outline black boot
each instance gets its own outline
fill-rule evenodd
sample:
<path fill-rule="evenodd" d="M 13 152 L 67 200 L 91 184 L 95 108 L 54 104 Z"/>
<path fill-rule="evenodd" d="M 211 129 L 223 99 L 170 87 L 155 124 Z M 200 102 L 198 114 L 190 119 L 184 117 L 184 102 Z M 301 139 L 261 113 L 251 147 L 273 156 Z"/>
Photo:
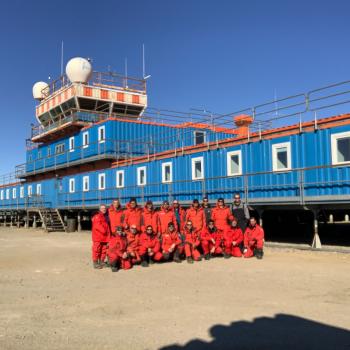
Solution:
<path fill-rule="evenodd" d="M 119 270 L 118 263 L 119 262 L 115 261 L 110 264 L 111 270 L 113 272 L 117 272 Z"/>
<path fill-rule="evenodd" d="M 180 263 L 183 261 L 180 259 L 179 252 L 177 251 L 175 251 L 173 260 L 175 261 L 173 262 Z"/>
<path fill-rule="evenodd" d="M 141 255 L 141 266 L 144 267 L 148 267 L 149 265 L 148 261 L 148 257 L 147 255 L 143 255 L 142 257 Z"/>
<path fill-rule="evenodd" d="M 96 269 L 101 269 L 102 267 L 99 263 L 99 261 L 93 261 L 93 268 Z"/>
<path fill-rule="evenodd" d="M 205 260 L 210 260 L 210 254 L 208 253 L 209 254 L 205 254 L 204 257 Z"/>
<path fill-rule="evenodd" d="M 258 259 L 262 259 L 264 254 L 263 249 L 255 249 L 254 252 L 255 257 Z"/>
<path fill-rule="evenodd" d="M 187 262 L 187 263 L 191 264 L 195 263 L 194 262 L 192 257 L 188 257 L 186 258 Z"/>
<path fill-rule="evenodd" d="M 231 258 L 231 255 L 227 253 L 224 253 L 224 258 L 227 259 Z"/>

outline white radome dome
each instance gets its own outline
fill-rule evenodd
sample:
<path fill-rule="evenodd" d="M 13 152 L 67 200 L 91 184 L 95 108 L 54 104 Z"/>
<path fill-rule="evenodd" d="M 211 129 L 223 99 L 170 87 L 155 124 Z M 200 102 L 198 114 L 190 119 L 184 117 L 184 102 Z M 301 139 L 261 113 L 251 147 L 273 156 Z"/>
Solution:
<path fill-rule="evenodd" d="M 86 59 L 80 57 L 76 57 L 71 59 L 70 59 L 66 66 L 66 73 L 69 79 L 72 83 L 87 83 L 91 76 L 92 72 L 92 66 L 90 62 Z"/>
<path fill-rule="evenodd" d="M 41 100 L 45 98 L 48 92 L 48 90 L 46 93 L 42 91 L 49 86 L 46 82 L 40 81 L 38 82 L 36 82 L 33 86 L 32 91 L 34 99 Z"/>

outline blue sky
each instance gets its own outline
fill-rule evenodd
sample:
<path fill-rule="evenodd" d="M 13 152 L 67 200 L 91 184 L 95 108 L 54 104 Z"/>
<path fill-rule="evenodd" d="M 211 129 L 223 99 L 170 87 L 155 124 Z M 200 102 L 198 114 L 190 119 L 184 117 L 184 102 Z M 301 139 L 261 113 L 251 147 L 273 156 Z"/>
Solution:
<path fill-rule="evenodd" d="M 348 1 L 281 0 L 209 1 L 174 0 L 94 1 L 22 1 L 14 0 L 1 3 L 0 14 L 0 26 L 2 82 L 0 86 L 2 131 L 0 139 L 0 174 L 12 171 L 15 165 L 24 162 L 25 141 L 30 135 L 30 124 L 34 122 L 34 102 L 31 90 L 34 82 L 58 76 L 60 71 L 60 47 L 63 39 L 65 48 L 65 61 L 74 56 L 92 57 L 95 70 L 107 70 L 109 64 L 114 71 L 124 72 L 124 58 L 128 58 L 129 75 L 142 75 L 142 42 L 146 47 L 146 71 L 153 76 L 149 82 L 149 106 L 187 111 L 191 108 L 204 108 L 220 113 L 226 113 L 274 99 L 275 90 L 278 98 L 350 78 L 350 27 L 348 23 L 350 5 Z"/>

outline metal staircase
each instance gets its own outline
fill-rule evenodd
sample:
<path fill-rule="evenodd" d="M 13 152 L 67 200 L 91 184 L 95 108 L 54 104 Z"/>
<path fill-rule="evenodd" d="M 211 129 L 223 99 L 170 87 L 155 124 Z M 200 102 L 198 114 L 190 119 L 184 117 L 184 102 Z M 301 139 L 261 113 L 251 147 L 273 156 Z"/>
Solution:
<path fill-rule="evenodd" d="M 65 231 L 65 227 L 64 222 L 58 210 L 57 209 L 45 208 L 40 208 L 39 210 L 39 214 L 43 223 L 43 225 L 45 228 L 47 232 L 63 232 Z"/>

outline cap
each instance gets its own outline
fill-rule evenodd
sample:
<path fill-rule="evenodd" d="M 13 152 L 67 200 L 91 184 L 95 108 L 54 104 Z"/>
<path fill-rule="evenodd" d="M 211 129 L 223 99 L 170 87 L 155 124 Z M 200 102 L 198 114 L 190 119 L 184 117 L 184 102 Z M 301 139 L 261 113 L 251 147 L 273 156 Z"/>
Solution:
<path fill-rule="evenodd" d="M 153 205 L 153 202 L 151 200 L 147 200 L 146 203 L 146 205 L 151 204 Z"/>
<path fill-rule="evenodd" d="M 194 199 L 193 202 L 194 203 L 199 203 L 198 199 Z"/>
<path fill-rule="evenodd" d="M 174 227 L 175 226 L 173 222 L 169 222 L 168 225 L 168 227 L 172 227 L 170 226 Z"/>

